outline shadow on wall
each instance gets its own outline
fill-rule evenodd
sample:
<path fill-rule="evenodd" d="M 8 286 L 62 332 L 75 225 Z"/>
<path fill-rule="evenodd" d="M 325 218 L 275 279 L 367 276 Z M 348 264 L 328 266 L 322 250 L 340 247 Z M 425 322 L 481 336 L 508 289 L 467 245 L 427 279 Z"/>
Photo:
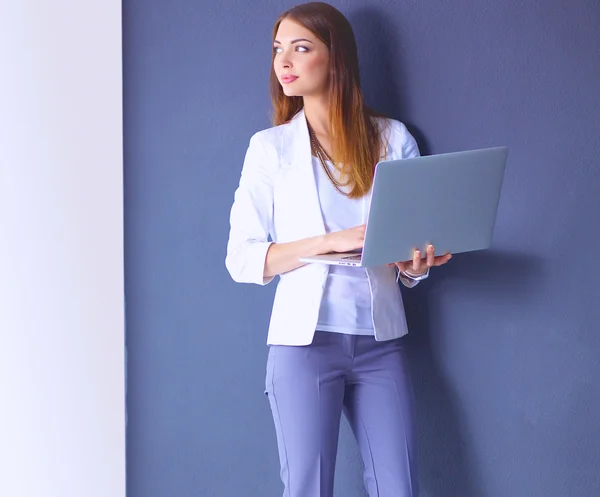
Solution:
<path fill-rule="evenodd" d="M 482 305 L 489 300 L 512 309 L 529 306 L 527 295 L 535 295 L 535 288 L 543 272 L 540 259 L 527 255 L 490 250 L 456 255 L 447 267 L 434 272 L 431 280 L 424 282 L 414 289 L 403 292 L 410 331 L 407 341 L 415 389 L 419 426 L 421 482 L 425 496 L 466 497 L 480 497 L 486 495 L 478 475 L 479 465 L 467 421 L 462 415 L 462 411 L 452 383 L 444 374 L 440 360 L 445 352 L 441 343 L 450 337 L 441 337 L 444 328 L 438 317 L 440 313 L 432 294 L 434 288 L 440 286 L 447 290 L 459 284 L 463 289 L 472 286 L 472 293 Z M 443 292 L 437 290 L 438 298 L 443 298 Z M 464 320 L 468 327 L 468 315 Z"/>
<path fill-rule="evenodd" d="M 429 155 L 429 146 L 424 134 L 417 126 L 403 119 L 403 112 L 410 107 L 410 96 L 404 93 L 405 70 L 402 65 L 403 57 L 395 50 L 403 45 L 400 40 L 400 33 L 397 27 L 389 23 L 384 13 L 374 8 L 363 8 L 354 12 L 349 18 L 357 39 L 363 93 L 368 106 L 388 117 L 401 120 L 408 128 L 417 141 L 422 155 Z"/>
<path fill-rule="evenodd" d="M 514 299 L 513 306 L 525 305 L 521 298 L 536 281 L 540 272 L 539 262 L 523 255 L 487 251 L 455 256 L 448 268 L 435 273 L 435 277 L 412 290 L 402 289 L 411 333 L 405 339 L 409 353 L 415 389 L 419 428 L 420 471 L 421 493 L 422 497 L 443 495 L 447 497 L 480 497 L 485 494 L 478 476 L 478 466 L 473 445 L 469 443 L 469 431 L 449 379 L 444 377 L 437 352 L 435 322 L 430 318 L 435 310 L 430 302 L 430 289 L 446 280 L 467 280 L 476 284 L 476 292 L 481 298 L 501 296 Z M 418 142 L 422 155 L 429 154 L 429 147 L 423 133 L 414 124 L 403 120 L 403 110 L 410 107 L 410 96 L 403 92 L 404 71 L 402 54 L 392 53 L 395 48 L 403 46 L 400 39 L 401 32 L 387 21 L 385 14 L 373 8 L 365 8 L 356 11 L 349 17 L 357 38 L 361 68 L 362 87 L 368 105 L 386 115 L 403 121 Z M 519 281 L 515 281 L 514 274 L 519 274 Z"/>

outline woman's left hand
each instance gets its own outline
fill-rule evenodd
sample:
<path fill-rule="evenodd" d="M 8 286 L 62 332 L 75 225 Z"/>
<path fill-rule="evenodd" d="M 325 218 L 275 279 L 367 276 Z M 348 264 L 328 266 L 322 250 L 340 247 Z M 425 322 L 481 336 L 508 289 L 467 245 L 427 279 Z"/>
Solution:
<path fill-rule="evenodd" d="M 407 272 L 407 274 L 417 276 L 425 274 L 429 267 L 440 266 L 447 263 L 453 256 L 449 253 L 439 256 L 435 256 L 435 249 L 433 245 L 428 245 L 426 254 L 423 257 L 420 250 L 416 249 L 413 254 L 413 260 L 409 261 L 397 262 L 388 266 L 391 266 L 395 264 L 399 271 L 403 272 Z"/>

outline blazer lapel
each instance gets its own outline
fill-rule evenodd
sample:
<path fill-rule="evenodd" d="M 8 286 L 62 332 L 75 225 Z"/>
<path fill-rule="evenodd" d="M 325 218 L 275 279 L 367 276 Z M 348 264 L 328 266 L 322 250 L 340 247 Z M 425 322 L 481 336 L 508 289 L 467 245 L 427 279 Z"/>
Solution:
<path fill-rule="evenodd" d="M 305 115 L 303 108 L 292 119 L 286 127 L 282 139 L 282 157 L 284 166 L 292 168 L 290 177 L 295 184 L 289 185 L 303 197 L 302 207 L 303 211 L 302 216 L 303 223 L 315 236 L 325 234 L 326 232 L 320 205 L 315 178 L 313 173 L 311 147 Z"/>

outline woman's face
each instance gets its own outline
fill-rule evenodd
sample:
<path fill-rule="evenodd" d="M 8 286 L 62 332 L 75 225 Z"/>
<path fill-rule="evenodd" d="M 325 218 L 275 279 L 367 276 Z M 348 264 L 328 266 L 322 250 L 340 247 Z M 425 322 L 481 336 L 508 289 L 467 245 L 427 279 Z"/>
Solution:
<path fill-rule="evenodd" d="M 329 51 L 326 45 L 321 41 L 310 31 L 292 20 L 284 19 L 280 24 L 274 42 L 274 70 L 286 96 L 320 96 L 328 92 L 329 74 Z"/>

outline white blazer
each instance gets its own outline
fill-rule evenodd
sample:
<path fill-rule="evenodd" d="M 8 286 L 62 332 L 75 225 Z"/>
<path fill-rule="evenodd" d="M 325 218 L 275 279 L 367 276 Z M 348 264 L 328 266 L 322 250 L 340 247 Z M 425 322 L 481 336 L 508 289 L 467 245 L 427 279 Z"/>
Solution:
<path fill-rule="evenodd" d="M 266 285 L 274 278 L 263 278 L 266 255 L 271 242 L 280 243 L 326 234 L 312 166 L 311 147 L 303 109 L 288 123 L 261 131 L 252 136 L 245 158 L 239 185 L 236 191 L 230 217 L 230 233 L 227 247 L 226 266 L 234 281 Z M 309 264 L 280 275 L 276 291 L 268 333 L 267 343 L 282 345 L 306 345 L 311 344 L 317 323 L 322 296 L 328 273 L 328 266 L 323 264 Z M 388 340 L 403 336 L 408 332 L 400 288 L 397 283 L 395 268 L 386 266 L 366 268 L 371 294 L 372 314 L 376 340 Z M 384 124 L 387 140 L 386 158 L 391 159 L 402 159 L 420 155 L 417 144 L 404 125 L 398 121 L 388 120 Z M 407 287 L 416 284 L 403 279 Z"/>

